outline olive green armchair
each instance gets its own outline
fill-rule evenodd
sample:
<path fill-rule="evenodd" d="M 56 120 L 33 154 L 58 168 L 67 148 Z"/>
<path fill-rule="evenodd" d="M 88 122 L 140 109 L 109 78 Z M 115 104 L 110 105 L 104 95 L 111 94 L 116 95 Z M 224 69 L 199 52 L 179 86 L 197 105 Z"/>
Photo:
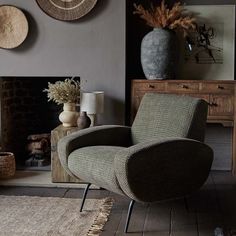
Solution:
<path fill-rule="evenodd" d="M 87 192 L 91 183 L 108 190 L 129 197 L 131 200 L 128 212 L 125 228 L 125 233 L 127 231 L 134 201 L 147 203 L 183 197 L 192 193 L 197 190 L 203 185 L 209 174 L 213 158 L 213 153 L 211 148 L 203 143 L 207 113 L 207 103 L 203 100 L 186 96 L 182 96 L 166 94 L 148 93 L 143 97 L 132 127 L 112 125 L 107 125 L 88 128 L 69 135 L 63 138 L 59 141 L 58 150 L 61 163 L 65 169 L 70 175 L 83 180 L 89 184 L 85 190 L 81 208 L 81 212 Z"/>

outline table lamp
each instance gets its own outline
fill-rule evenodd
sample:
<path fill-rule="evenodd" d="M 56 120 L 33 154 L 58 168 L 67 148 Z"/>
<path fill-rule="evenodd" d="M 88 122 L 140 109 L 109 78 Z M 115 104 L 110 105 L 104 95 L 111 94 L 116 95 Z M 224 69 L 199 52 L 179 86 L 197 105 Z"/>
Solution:
<path fill-rule="evenodd" d="M 81 96 L 81 100 L 80 109 L 81 112 L 85 111 L 90 118 L 91 120 L 91 126 L 97 125 L 96 124 L 96 115 L 99 114 L 103 113 L 104 109 L 104 92 L 102 91 L 95 91 L 91 92 L 83 92 Z"/>

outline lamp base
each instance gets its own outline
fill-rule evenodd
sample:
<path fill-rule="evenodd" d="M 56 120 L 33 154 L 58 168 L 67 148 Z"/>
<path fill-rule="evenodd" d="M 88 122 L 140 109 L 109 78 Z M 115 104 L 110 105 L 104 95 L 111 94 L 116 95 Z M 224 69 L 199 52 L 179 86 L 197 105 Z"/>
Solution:
<path fill-rule="evenodd" d="M 87 114 L 91 121 L 91 123 L 90 127 L 92 127 L 96 125 L 96 114 Z"/>

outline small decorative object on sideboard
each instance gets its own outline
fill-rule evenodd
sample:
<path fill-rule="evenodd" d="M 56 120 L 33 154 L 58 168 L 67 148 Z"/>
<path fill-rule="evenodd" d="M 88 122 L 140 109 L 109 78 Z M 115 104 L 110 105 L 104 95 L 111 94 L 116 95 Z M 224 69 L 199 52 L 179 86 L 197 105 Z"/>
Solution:
<path fill-rule="evenodd" d="M 13 153 L 9 152 L 0 152 L 0 178 L 9 178 L 14 176 L 16 167 L 15 166 L 15 158 Z"/>
<path fill-rule="evenodd" d="M 155 6 L 151 5 L 149 10 L 145 9 L 142 5 L 138 5 L 134 4 L 135 9 L 134 14 L 138 14 L 141 18 L 145 20 L 147 24 L 154 29 L 145 36 L 144 37 L 141 44 L 141 62 L 144 73 L 147 79 L 153 80 L 154 79 L 171 79 L 175 78 L 176 74 L 178 55 L 178 39 L 176 35 L 176 31 L 181 31 L 186 38 L 188 31 L 195 30 L 195 18 L 189 16 L 184 13 L 184 9 L 179 2 L 174 4 L 172 8 L 168 8 L 164 0 L 161 1 L 161 6 Z"/>
<path fill-rule="evenodd" d="M 87 112 L 83 111 L 82 111 L 77 121 L 77 125 L 79 129 L 82 129 L 90 127 L 91 123 L 91 119 L 87 116 Z"/>
<path fill-rule="evenodd" d="M 72 78 L 71 79 L 67 79 L 64 81 L 58 81 L 54 84 L 50 83 L 48 83 L 48 89 L 44 89 L 44 92 L 47 92 L 48 97 L 48 101 L 53 101 L 58 104 L 63 104 L 63 112 L 59 115 L 59 119 L 62 123 L 64 127 L 75 127 L 77 124 L 77 119 L 79 115 L 79 114 L 76 110 L 76 104 L 78 104 L 80 97 L 80 83 Z"/>

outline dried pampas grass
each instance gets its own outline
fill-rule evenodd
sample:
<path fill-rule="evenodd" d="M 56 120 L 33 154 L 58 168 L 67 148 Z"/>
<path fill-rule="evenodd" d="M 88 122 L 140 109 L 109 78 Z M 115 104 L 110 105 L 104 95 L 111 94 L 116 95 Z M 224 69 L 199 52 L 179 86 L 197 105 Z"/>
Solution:
<path fill-rule="evenodd" d="M 75 103 L 79 102 L 80 94 L 80 85 L 79 81 L 75 81 L 72 77 L 71 79 L 65 79 L 65 81 L 58 81 L 53 84 L 49 82 L 48 85 L 48 89 L 45 89 L 42 91 L 47 92 L 48 100 L 49 101 L 53 101 L 58 104 L 69 103 Z"/>
<path fill-rule="evenodd" d="M 171 9 L 169 9 L 165 3 L 165 0 L 162 0 L 161 5 L 159 6 L 154 7 L 152 3 L 150 6 L 150 9 L 146 9 L 140 4 L 138 5 L 134 4 L 135 11 L 132 13 L 139 15 L 142 19 L 146 21 L 147 25 L 148 25 L 154 28 L 160 28 L 169 29 L 177 31 L 182 31 L 185 37 L 187 35 L 189 31 L 195 30 L 196 27 L 195 18 L 184 13 L 184 9 L 180 2 L 175 3 Z"/>

